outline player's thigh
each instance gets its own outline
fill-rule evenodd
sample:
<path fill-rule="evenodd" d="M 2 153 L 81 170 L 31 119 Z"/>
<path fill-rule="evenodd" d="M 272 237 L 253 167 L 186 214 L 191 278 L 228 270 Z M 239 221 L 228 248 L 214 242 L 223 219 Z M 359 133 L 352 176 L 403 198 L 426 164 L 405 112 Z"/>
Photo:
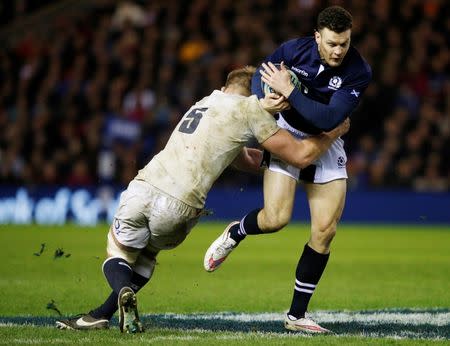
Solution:
<path fill-rule="evenodd" d="M 312 230 L 324 230 L 336 224 L 339 220 L 342 214 L 345 203 L 346 189 L 346 179 L 339 179 L 320 184 L 316 183 L 304 183 L 310 209 Z"/>
<path fill-rule="evenodd" d="M 274 172 L 267 168 L 264 173 L 264 209 L 266 214 L 272 217 L 286 218 L 290 219 L 292 212 L 297 182 L 294 178 L 279 172 Z"/>
<path fill-rule="evenodd" d="M 150 230 L 150 237 L 148 242 L 147 249 L 153 251 L 159 251 L 173 248 L 181 244 L 190 232 L 197 222 L 200 214 L 201 210 L 192 207 L 170 196 L 159 193 L 153 202 L 150 212 L 148 226 Z"/>
<path fill-rule="evenodd" d="M 108 246 L 107 250 L 109 256 L 117 256 L 122 250 L 130 263 L 134 263 L 136 259 L 135 253 L 137 253 L 146 246 L 149 238 L 148 219 L 146 213 L 148 205 L 152 198 L 151 194 L 147 193 L 147 185 L 140 183 L 142 182 L 132 181 L 124 192 L 121 194 L 118 208 L 114 216 L 108 237 Z"/>

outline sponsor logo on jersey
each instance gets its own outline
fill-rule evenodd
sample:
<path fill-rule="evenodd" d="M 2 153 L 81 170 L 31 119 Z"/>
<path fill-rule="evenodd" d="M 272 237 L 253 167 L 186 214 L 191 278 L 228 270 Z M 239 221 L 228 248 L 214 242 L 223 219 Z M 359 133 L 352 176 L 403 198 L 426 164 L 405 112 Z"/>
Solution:
<path fill-rule="evenodd" d="M 298 67 L 292 67 L 291 69 L 295 71 L 301 75 L 305 77 L 308 77 L 309 76 L 308 72 L 305 71 L 305 70 L 297 68 Z"/>
<path fill-rule="evenodd" d="M 333 90 L 336 90 L 340 88 L 342 84 L 342 80 L 341 78 L 337 76 L 334 76 L 330 79 L 328 87 L 329 88 Z"/>
<path fill-rule="evenodd" d="M 346 165 L 346 160 L 343 156 L 339 156 L 337 160 L 337 164 L 339 168 L 344 168 Z"/>

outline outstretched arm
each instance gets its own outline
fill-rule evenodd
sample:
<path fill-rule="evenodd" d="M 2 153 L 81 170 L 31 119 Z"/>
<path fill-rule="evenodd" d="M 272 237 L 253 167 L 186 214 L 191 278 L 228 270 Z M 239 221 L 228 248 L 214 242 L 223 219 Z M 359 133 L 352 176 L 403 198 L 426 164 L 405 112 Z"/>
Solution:
<path fill-rule="evenodd" d="M 316 136 L 309 137 L 301 140 L 295 139 L 288 131 L 281 129 L 261 144 L 263 148 L 267 150 L 280 158 L 284 161 L 299 168 L 305 168 L 318 158 L 330 147 L 334 140 L 347 132 L 350 126 L 350 122 L 348 117 L 344 122 L 330 132 L 324 132 Z"/>

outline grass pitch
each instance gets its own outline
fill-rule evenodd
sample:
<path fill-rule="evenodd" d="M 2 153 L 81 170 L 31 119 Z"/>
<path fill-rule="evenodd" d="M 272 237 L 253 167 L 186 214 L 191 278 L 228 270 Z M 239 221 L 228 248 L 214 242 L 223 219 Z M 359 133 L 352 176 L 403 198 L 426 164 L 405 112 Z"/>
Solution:
<path fill-rule="evenodd" d="M 307 225 L 293 224 L 277 234 L 247 237 L 217 272 L 208 273 L 203 270 L 203 255 L 208 246 L 223 230 L 225 223 L 210 223 L 203 221 L 192 232 L 184 243 L 176 249 L 160 253 L 153 280 L 138 294 L 140 311 L 148 331 L 141 335 L 120 335 L 116 327 L 108 331 L 82 333 L 62 331 L 49 327 L 58 316 L 57 309 L 64 316 L 85 312 L 98 305 L 110 292 L 101 270 L 105 252 L 107 225 L 91 228 L 72 226 L 57 227 L 29 226 L 0 226 L 0 240 L 4 247 L 0 253 L 0 287 L 2 294 L 0 301 L 0 344 L 21 344 L 36 340 L 36 344 L 136 344 L 153 343 L 176 344 L 295 344 L 300 341 L 309 344 L 403 344 L 448 343 L 450 339 L 450 232 L 448 226 L 380 226 L 340 225 L 329 263 L 311 301 L 310 309 L 324 325 L 336 330 L 337 336 L 309 337 L 283 331 L 281 321 L 284 311 L 288 309 L 292 294 L 295 269 L 302 249 L 309 236 Z"/>

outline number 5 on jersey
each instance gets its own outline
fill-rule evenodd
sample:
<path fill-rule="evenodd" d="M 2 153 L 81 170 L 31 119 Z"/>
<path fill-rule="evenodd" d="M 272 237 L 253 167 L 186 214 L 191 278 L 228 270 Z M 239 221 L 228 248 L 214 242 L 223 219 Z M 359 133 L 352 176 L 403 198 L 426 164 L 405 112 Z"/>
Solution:
<path fill-rule="evenodd" d="M 178 130 L 183 133 L 190 134 L 191 134 L 195 131 L 198 126 L 200 121 L 203 116 L 203 113 L 209 108 L 196 108 L 198 109 L 193 109 L 188 113 L 184 116 L 184 120 L 182 121 Z"/>

